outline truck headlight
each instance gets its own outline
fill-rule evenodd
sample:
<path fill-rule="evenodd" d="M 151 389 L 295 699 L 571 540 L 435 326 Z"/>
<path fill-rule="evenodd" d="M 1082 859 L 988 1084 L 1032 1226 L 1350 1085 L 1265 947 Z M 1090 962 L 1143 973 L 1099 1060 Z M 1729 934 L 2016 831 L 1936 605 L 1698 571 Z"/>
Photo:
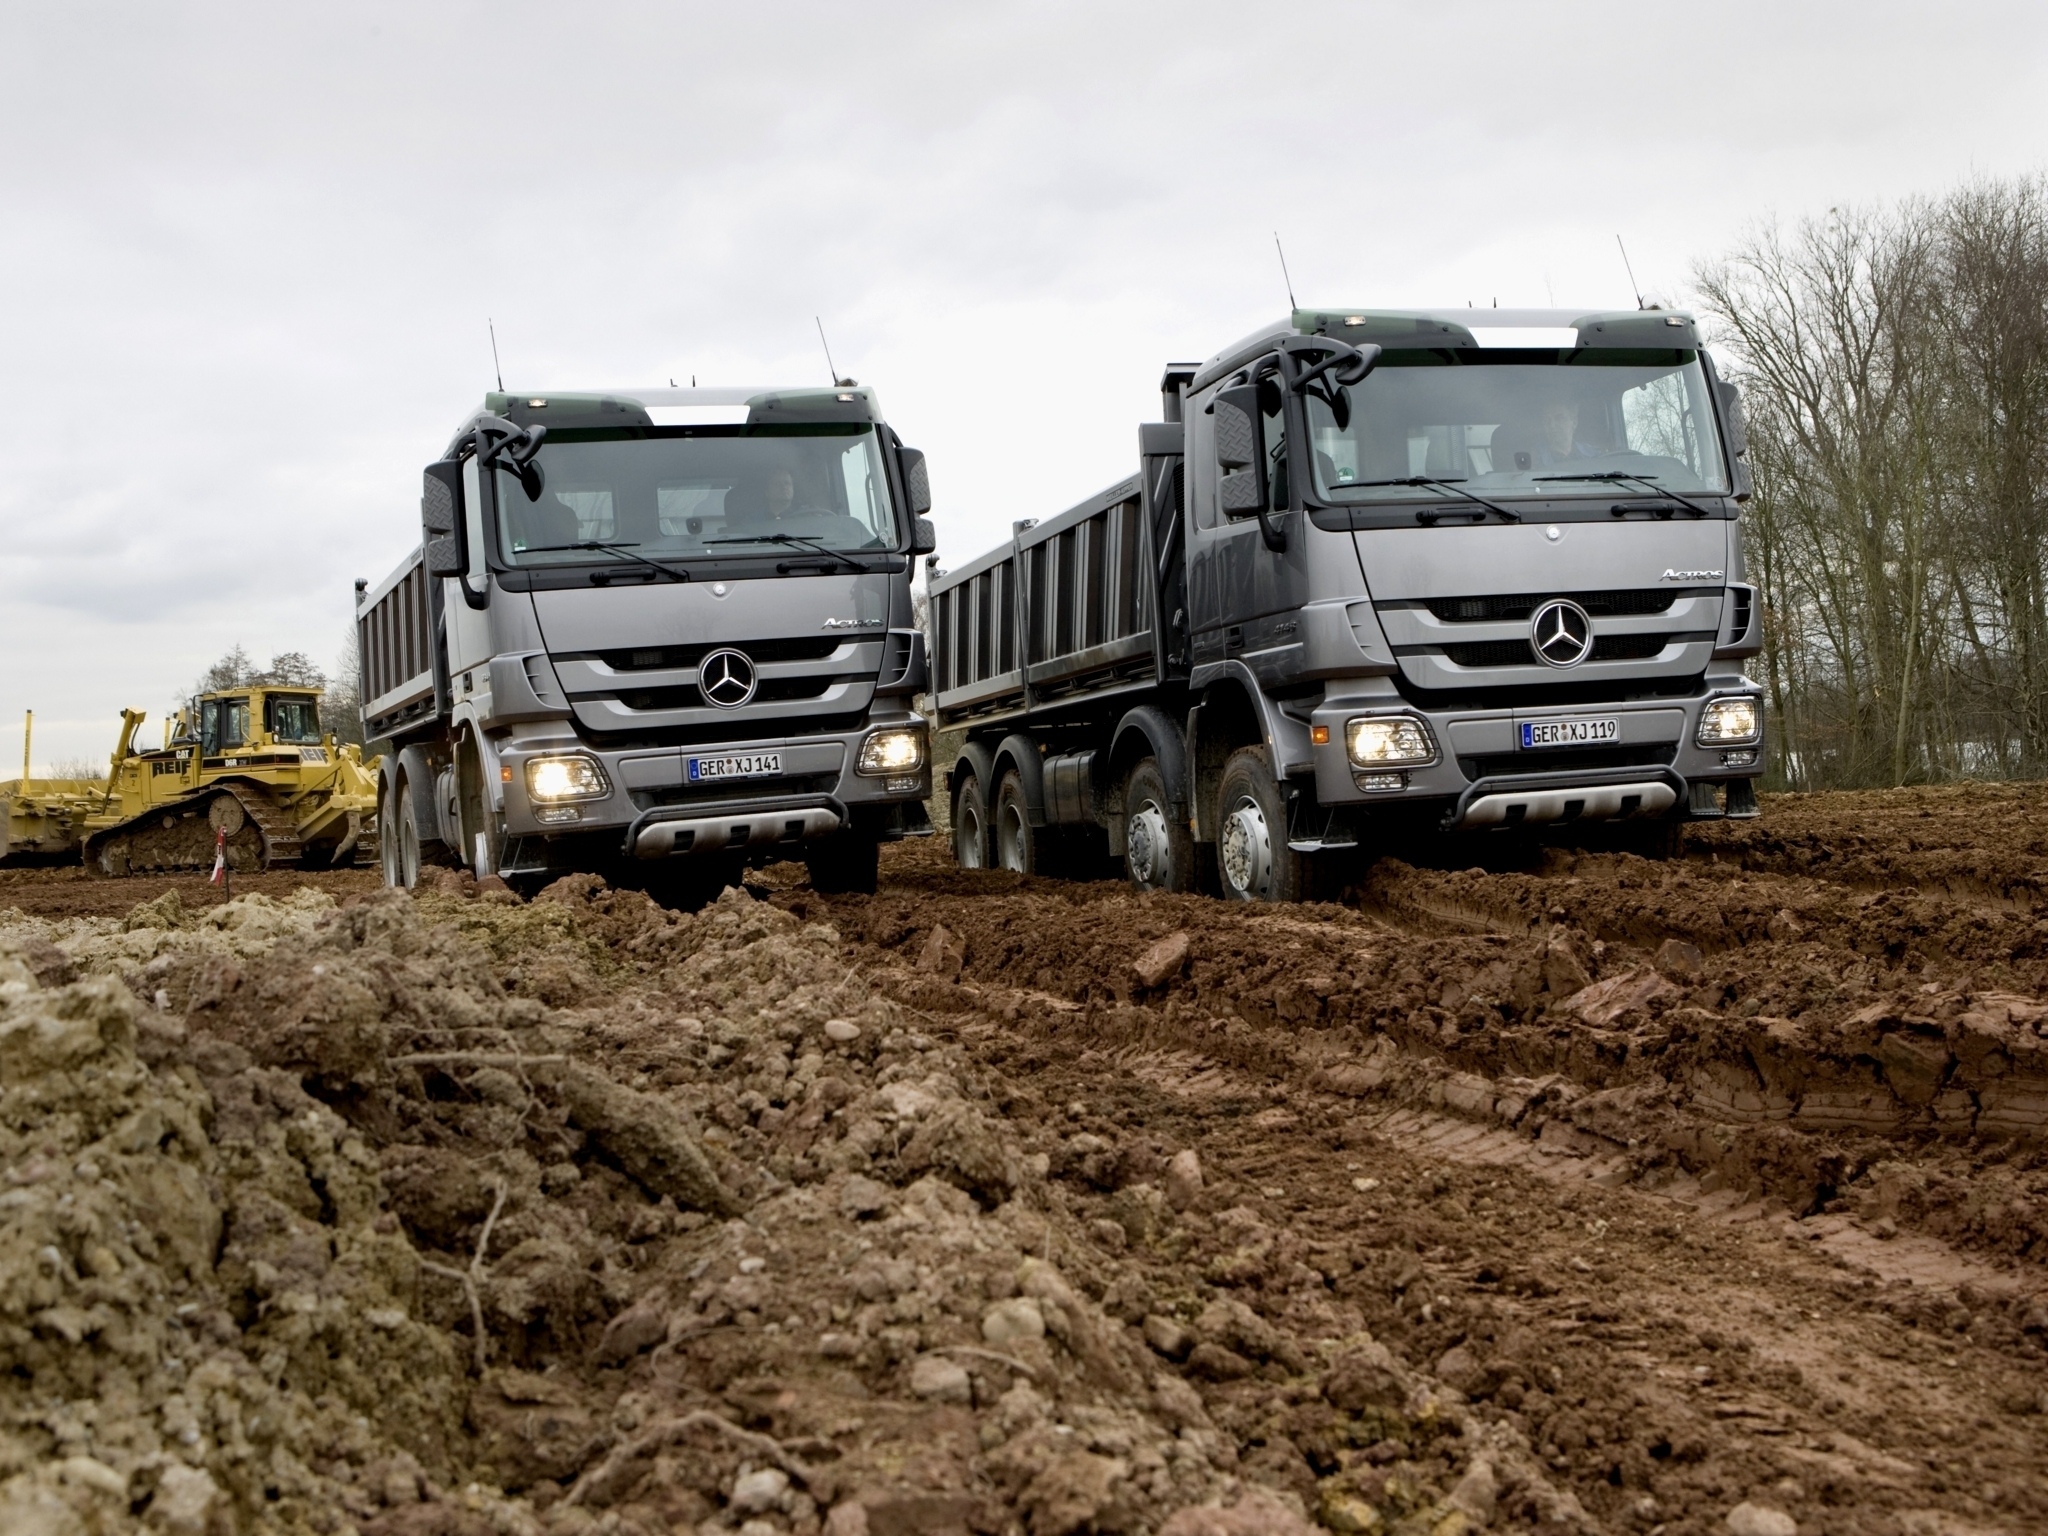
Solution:
<path fill-rule="evenodd" d="M 1434 762 L 1438 755 L 1437 745 L 1426 722 L 1413 716 L 1385 716 L 1352 719 L 1346 723 L 1346 742 L 1349 761 L 1356 769 L 1383 769 L 1424 766 Z"/>
<path fill-rule="evenodd" d="M 1759 700 L 1754 697 L 1726 697 L 1709 701 L 1703 710 L 1696 736 L 1696 743 L 1703 748 L 1757 742 L 1761 735 L 1761 713 Z"/>
<path fill-rule="evenodd" d="M 925 764 L 927 747 L 926 731 L 922 725 L 883 728 L 873 732 L 864 740 L 857 758 L 857 772 L 866 775 L 904 775 L 919 772 Z"/>
<path fill-rule="evenodd" d="M 536 802 L 553 802 L 602 798 L 611 792 L 609 781 L 600 764 L 586 755 L 533 758 L 524 766 L 529 797 Z"/>

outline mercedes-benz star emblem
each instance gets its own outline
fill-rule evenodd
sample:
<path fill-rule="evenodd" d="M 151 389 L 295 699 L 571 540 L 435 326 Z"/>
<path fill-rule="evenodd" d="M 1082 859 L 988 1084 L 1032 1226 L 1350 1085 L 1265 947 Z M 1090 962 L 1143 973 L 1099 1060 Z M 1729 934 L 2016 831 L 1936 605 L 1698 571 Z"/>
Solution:
<path fill-rule="evenodd" d="M 1585 660 L 1593 646 L 1593 633 L 1591 621 L 1585 610 L 1575 603 L 1564 599 L 1554 599 L 1539 606 L 1531 621 L 1530 640 L 1537 657 L 1547 665 L 1556 668 L 1569 668 Z"/>
<path fill-rule="evenodd" d="M 716 706 L 729 709 L 741 707 L 751 700 L 756 690 L 757 678 L 753 664 L 743 652 L 722 648 L 707 655 L 699 667 L 699 687 L 706 699 Z"/>

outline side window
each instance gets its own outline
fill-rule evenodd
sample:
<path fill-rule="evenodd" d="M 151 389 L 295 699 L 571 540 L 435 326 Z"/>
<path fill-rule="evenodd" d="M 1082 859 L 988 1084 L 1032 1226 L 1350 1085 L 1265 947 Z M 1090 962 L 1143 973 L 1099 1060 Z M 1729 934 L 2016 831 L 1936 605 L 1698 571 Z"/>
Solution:
<path fill-rule="evenodd" d="M 1261 409 L 1261 441 L 1265 453 L 1270 509 L 1283 512 L 1290 505 L 1290 496 L 1284 391 L 1276 377 L 1269 376 L 1259 384 L 1259 401 Z"/>
<path fill-rule="evenodd" d="M 484 536 L 484 515 L 476 457 L 472 455 L 463 461 L 463 491 L 465 510 L 468 569 L 465 580 L 471 591 L 480 592 L 486 588 L 487 570 Z"/>

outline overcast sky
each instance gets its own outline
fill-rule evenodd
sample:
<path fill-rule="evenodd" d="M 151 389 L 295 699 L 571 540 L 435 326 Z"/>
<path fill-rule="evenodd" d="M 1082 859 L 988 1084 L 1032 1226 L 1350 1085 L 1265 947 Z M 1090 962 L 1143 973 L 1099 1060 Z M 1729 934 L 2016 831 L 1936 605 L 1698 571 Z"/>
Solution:
<path fill-rule="evenodd" d="M 1164 362 L 1205 357 L 1287 307 L 1272 238 L 1280 230 L 1303 304 L 1630 305 L 1617 231 L 1646 292 L 1683 302 L 1691 269 L 1760 221 L 2048 167 L 2048 8 L 2038 4 L 1700 3 L 956 4 L 33 4 L 0 3 L 0 778 L 19 761 L 21 710 L 37 709 L 37 761 L 106 754 L 123 704 L 159 710 L 228 646 L 336 657 L 350 623 L 353 578 L 383 576 L 416 538 L 419 471 L 492 381 L 486 317 L 496 317 L 507 385 L 520 391 L 679 382 L 825 383 L 813 316 L 822 314 L 840 368 L 873 385 L 905 440 L 929 452 L 945 564 L 979 554 L 1017 517 L 1048 515 L 1129 471 Z"/>

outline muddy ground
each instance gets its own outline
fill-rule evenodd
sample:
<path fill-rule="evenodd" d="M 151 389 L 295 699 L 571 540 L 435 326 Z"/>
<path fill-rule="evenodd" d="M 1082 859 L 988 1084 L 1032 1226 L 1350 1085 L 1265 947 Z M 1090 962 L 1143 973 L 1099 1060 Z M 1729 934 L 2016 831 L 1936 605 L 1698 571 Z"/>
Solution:
<path fill-rule="evenodd" d="M 876 897 L 820 897 L 782 867 L 690 915 L 574 878 L 528 902 L 455 876 L 409 899 L 357 875 L 248 881 L 231 904 L 201 882 L 91 882 L 69 872 L 0 870 L 0 1526 L 30 1532 L 287 1530 L 384 1536 L 676 1532 L 1237 1536 L 1276 1531 L 2021 1532 L 2048 1529 L 2048 921 L 2048 794 L 1980 787 L 1768 800 L 1760 822 L 1691 830 L 1682 860 L 1481 844 L 1428 868 L 1384 859 L 1341 904 L 1264 909 L 955 870 L 931 842 L 890 850 Z"/>

